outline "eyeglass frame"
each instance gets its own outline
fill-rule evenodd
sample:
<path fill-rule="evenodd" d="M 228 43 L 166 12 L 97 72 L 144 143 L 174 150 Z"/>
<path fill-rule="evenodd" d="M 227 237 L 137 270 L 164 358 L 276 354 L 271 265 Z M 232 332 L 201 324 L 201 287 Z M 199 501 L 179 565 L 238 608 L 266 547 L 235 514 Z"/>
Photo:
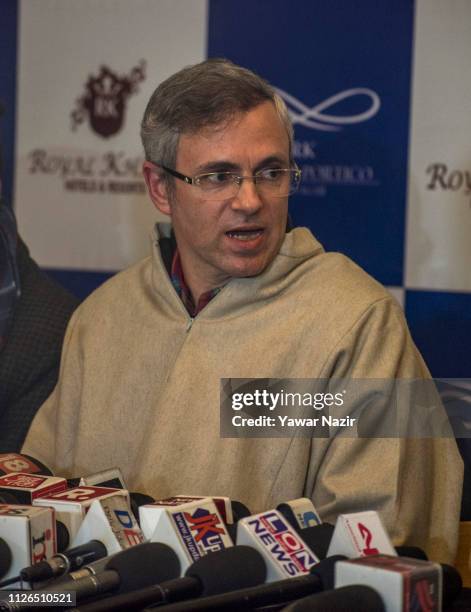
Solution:
<path fill-rule="evenodd" d="M 267 170 L 268 168 L 261 170 L 253 175 L 238 175 L 234 172 L 228 171 L 216 171 L 203 173 L 190 177 L 156 162 L 150 162 L 160 168 L 172 176 L 190 185 L 199 186 L 199 185 L 196 181 L 199 177 L 215 174 L 227 174 L 232 176 L 234 180 L 233 182 L 240 187 L 244 179 L 253 179 L 256 186 L 257 175 L 264 170 Z M 299 168 L 295 167 L 296 168 L 275 168 L 279 170 L 295 172 L 299 184 L 301 180 L 302 172 Z M 287 196 L 278 196 L 282 198 Z"/>

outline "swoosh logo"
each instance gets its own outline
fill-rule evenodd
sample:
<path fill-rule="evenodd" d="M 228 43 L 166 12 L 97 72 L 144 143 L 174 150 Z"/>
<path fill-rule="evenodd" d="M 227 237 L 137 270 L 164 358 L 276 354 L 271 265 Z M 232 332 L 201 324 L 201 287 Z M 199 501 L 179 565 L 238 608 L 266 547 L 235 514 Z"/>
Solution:
<path fill-rule="evenodd" d="M 344 126 L 360 123 L 368 120 L 377 114 L 381 106 L 381 101 L 378 95 L 373 90 L 366 88 L 353 88 L 338 93 L 328 98 L 324 101 L 310 108 L 295 97 L 279 88 L 275 88 L 276 91 L 284 101 L 286 103 L 293 125 L 299 124 L 311 129 L 326 131 L 340 131 Z M 348 116 L 342 115 L 334 115 L 324 112 L 336 104 L 347 99 L 358 96 L 365 97 L 369 103 L 369 107 L 364 111 L 355 115 Z"/>

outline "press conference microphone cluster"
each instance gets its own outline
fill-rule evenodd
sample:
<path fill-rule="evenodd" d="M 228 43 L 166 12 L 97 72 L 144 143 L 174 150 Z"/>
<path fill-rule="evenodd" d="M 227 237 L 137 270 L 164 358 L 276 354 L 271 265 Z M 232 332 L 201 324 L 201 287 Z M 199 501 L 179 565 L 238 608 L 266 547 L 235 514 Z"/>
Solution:
<path fill-rule="evenodd" d="M 1 553 L 0 566 L 0 588 L 19 582 L 23 585 L 49 579 L 74 570 L 104 556 L 144 541 L 140 528 L 130 508 L 131 496 L 123 487 L 125 482 L 117 468 L 80 478 L 78 487 L 68 489 L 69 482 L 63 478 L 52 476 L 50 470 L 32 457 L 15 453 L 0 454 L 0 505 L 0 541 Z M 154 501 L 148 496 L 138 495 L 140 504 Z M 18 469 L 29 470 L 26 472 L 14 472 Z M 119 488 L 103 487 L 114 484 Z M 138 504 L 134 503 L 136 513 L 138 513 Z M 89 481 L 101 486 L 88 485 Z"/>
<path fill-rule="evenodd" d="M 251 587 L 263 583 L 266 576 L 266 567 L 263 559 L 253 548 L 242 546 L 234 546 L 202 557 L 189 566 L 184 576 L 148 586 L 148 587 L 87 604 L 82 605 L 76 609 L 85 612 L 100 612 L 140 610 L 146 604 L 161 605 L 181 600 L 185 602 L 192 597 L 203 597 Z"/>
<path fill-rule="evenodd" d="M 12 473 L 7 470 L 0 478 L 0 495 L 10 495 L 23 504 L 23 525 L 59 519 L 67 531 L 72 548 L 59 553 L 54 548 L 25 554 L 20 565 L 15 553 L 13 562 L 18 569 L 14 577 L 34 585 L 47 578 L 44 589 L 59 592 L 76 591 L 79 609 L 85 612 L 140 609 L 147 605 L 164 605 L 169 610 L 242 610 L 265 605 L 311 605 L 313 609 L 341 610 L 348 602 L 364 612 L 383 601 L 405 612 L 413 609 L 414 602 L 403 603 L 404 593 L 412 589 L 417 600 L 439 605 L 443 589 L 444 600 L 450 600 L 460 588 L 459 577 L 453 569 L 427 562 L 422 551 L 409 548 L 398 553 L 423 558 L 418 560 L 399 558 L 376 512 L 364 512 L 339 516 L 335 526 L 323 522 L 309 499 L 292 500 L 253 516 L 244 505 L 226 498 L 180 495 L 155 502 L 152 498 L 140 496 L 140 508 L 131 511 L 129 494 L 119 470 L 111 469 L 73 482 L 50 475 Z M 15 468 L 35 459 L 10 455 L 4 465 Z M 163 564 L 169 567 L 167 575 L 146 566 Z M 21 520 L 15 515 L 6 519 L 18 526 Z M 7 533 L 0 531 L 10 552 Z M 164 547 L 151 553 L 148 545 Z"/>

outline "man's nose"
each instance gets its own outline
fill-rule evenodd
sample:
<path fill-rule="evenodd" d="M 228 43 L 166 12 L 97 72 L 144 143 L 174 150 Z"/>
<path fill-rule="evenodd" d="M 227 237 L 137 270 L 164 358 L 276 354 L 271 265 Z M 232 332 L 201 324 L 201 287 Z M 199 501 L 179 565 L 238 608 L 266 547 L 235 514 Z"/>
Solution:
<path fill-rule="evenodd" d="M 252 214 L 257 211 L 264 205 L 258 192 L 257 186 L 253 177 L 245 177 L 242 181 L 237 195 L 232 202 L 232 209 L 247 213 L 248 214 Z"/>

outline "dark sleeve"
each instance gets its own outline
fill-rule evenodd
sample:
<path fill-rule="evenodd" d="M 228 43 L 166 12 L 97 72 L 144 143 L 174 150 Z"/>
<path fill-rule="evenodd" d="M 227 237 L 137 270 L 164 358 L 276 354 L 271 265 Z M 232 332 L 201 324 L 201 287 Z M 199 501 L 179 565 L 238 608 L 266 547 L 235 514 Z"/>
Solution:
<path fill-rule="evenodd" d="M 67 324 L 79 301 L 45 274 L 30 257 L 28 249 L 19 238 L 17 255 L 21 288 L 22 292 L 15 309 L 4 347 L 0 354 L 0 452 L 20 450 L 30 424 L 36 412 L 52 391 L 57 380 L 62 342 Z"/>

